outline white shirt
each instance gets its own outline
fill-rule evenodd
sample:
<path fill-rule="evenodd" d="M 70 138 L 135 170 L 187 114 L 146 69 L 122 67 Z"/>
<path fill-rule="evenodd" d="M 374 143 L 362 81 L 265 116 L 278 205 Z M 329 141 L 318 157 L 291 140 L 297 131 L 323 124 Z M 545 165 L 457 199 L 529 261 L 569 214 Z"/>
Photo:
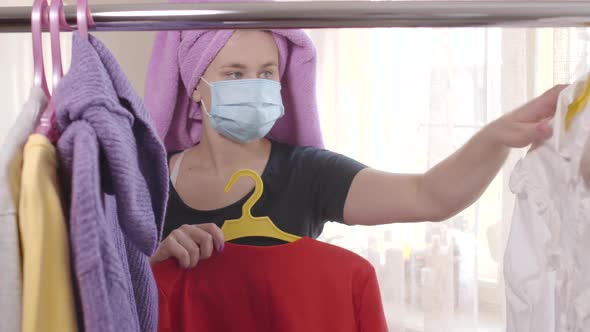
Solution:
<path fill-rule="evenodd" d="M 38 116 L 45 106 L 46 102 L 45 96 L 42 90 L 38 88 L 32 88 L 29 99 L 25 104 L 15 123 L 7 135 L 3 144 L 0 149 L 0 323 L 3 332 L 21 332 L 21 296 L 22 292 L 21 281 L 21 270 L 19 237 L 15 202 L 19 201 L 18 197 L 21 177 L 22 155 L 24 145 L 28 137 L 34 129 Z"/>
<path fill-rule="evenodd" d="M 590 331 L 590 227 L 590 189 L 584 182 L 580 173 L 580 162 L 590 130 L 590 105 L 586 105 L 572 120 L 569 130 L 565 131 L 565 117 L 570 103 L 583 92 L 586 84 L 586 78 L 571 85 L 560 93 L 553 123 L 553 137 L 529 153 L 517 163 L 510 178 L 510 188 L 517 198 L 504 260 L 504 275 L 506 284 L 507 332 L 535 332 Z"/>

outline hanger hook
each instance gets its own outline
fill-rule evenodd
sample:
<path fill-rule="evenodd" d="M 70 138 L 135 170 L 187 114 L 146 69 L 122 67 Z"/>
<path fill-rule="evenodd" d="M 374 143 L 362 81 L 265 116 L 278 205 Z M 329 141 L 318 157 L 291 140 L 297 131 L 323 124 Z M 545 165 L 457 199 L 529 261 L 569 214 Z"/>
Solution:
<path fill-rule="evenodd" d="M 45 72 L 43 56 L 42 33 L 43 27 L 47 22 L 46 10 L 48 6 L 47 0 L 35 0 L 33 6 L 31 14 L 31 21 L 32 41 L 33 51 L 34 73 L 34 77 L 33 82 L 34 86 L 41 88 L 47 97 L 49 97 L 49 92 Z"/>
<path fill-rule="evenodd" d="M 82 38 L 88 39 L 88 30 L 89 26 L 95 25 L 88 5 L 88 0 L 77 0 L 77 28 Z"/>
<path fill-rule="evenodd" d="M 64 25 L 63 0 L 53 0 L 50 6 L 49 15 L 49 20 L 51 44 L 51 49 L 53 68 L 52 92 L 54 91 L 63 76 L 63 70 L 61 54 L 60 35 L 61 30 Z"/>
<path fill-rule="evenodd" d="M 257 202 L 260 198 L 262 194 L 263 190 L 263 183 L 259 175 L 254 171 L 250 169 L 240 169 L 232 175 L 230 179 L 225 188 L 225 193 L 229 192 L 237 180 L 245 176 L 251 178 L 255 183 L 254 192 L 244 204 L 242 207 L 242 217 L 246 216 L 252 218 L 251 209 Z"/>

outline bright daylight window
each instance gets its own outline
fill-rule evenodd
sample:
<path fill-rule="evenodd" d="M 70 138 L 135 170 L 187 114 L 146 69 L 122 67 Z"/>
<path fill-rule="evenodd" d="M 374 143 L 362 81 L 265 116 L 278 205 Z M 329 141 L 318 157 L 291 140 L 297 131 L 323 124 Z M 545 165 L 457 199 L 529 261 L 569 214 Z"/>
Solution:
<path fill-rule="evenodd" d="M 309 32 L 317 46 L 320 59 L 318 66 L 319 100 L 323 134 L 328 148 L 347 155 L 381 170 L 410 173 L 424 171 L 457 149 L 484 125 L 555 84 L 572 81 L 587 70 L 586 31 L 577 29 L 361 29 L 357 30 L 314 30 Z M 443 223 L 398 224 L 375 227 L 348 227 L 334 223 L 327 224 L 321 239 L 352 250 L 370 260 L 378 273 L 387 318 L 391 331 L 471 331 L 481 328 L 491 331 L 504 331 L 504 293 L 502 275 L 503 248 L 509 229 L 513 200 L 507 184 L 514 162 L 526 151 L 515 151 L 504 168 L 479 200 L 460 214 Z"/>

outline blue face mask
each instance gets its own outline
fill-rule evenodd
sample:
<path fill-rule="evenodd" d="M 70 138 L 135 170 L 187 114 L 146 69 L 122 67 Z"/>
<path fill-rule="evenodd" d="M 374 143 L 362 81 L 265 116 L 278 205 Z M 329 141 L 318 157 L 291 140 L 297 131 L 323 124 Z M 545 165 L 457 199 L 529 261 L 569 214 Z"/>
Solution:
<path fill-rule="evenodd" d="M 284 115 L 281 93 L 281 84 L 275 81 L 264 79 L 249 79 L 220 81 L 209 83 L 203 78 L 200 78 L 211 87 L 211 112 L 207 111 L 205 104 L 201 103 L 214 129 L 223 136 L 240 143 L 245 143 L 266 136 L 278 119 Z"/>

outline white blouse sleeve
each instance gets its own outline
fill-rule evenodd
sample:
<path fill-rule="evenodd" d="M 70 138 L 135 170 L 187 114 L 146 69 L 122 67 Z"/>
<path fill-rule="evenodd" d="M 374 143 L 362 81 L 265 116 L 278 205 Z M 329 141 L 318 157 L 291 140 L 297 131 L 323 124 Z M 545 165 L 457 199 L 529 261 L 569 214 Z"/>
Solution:
<path fill-rule="evenodd" d="M 516 200 L 504 260 L 504 273 L 506 292 L 506 312 L 507 332 L 555 332 L 555 291 L 556 273 L 550 266 L 548 261 L 549 251 L 556 248 L 551 248 L 552 234 L 548 226 L 555 223 L 559 224 L 559 216 L 551 199 L 548 194 L 546 171 L 540 161 L 536 160 L 538 156 L 534 152 L 518 162 L 510 178 L 510 188 L 516 196 Z"/>

